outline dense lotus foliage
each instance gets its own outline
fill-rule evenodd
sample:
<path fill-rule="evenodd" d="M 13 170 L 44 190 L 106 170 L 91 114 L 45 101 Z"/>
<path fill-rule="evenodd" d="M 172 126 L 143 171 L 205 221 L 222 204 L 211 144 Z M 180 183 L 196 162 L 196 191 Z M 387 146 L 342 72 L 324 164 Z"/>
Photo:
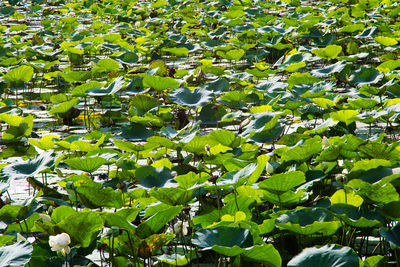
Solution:
<path fill-rule="evenodd" d="M 393 0 L 331 0 L 327 1 L 269 0 L 151 0 L 8 0 L 0 2 L 0 126 L 0 266 L 327 266 L 395 266 L 400 260 L 400 145 L 399 140 L 400 80 L 400 4 Z"/>

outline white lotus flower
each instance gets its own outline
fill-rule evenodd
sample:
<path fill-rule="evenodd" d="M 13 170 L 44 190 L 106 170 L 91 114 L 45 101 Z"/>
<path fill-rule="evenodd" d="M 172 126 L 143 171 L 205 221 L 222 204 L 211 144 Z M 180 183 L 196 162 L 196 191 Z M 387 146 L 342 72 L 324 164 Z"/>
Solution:
<path fill-rule="evenodd" d="M 175 223 L 173 229 L 174 227 L 174 233 L 178 236 L 182 235 L 183 234 L 184 236 L 188 234 L 188 226 L 189 228 L 188 222 L 183 222 L 182 224 L 182 221 L 177 221 L 179 222 Z"/>
<path fill-rule="evenodd" d="M 55 236 L 50 236 L 49 239 L 49 244 L 50 246 L 52 251 L 61 251 L 63 255 L 64 256 L 70 253 L 70 247 L 68 246 L 71 242 L 70 236 L 66 233 L 62 233 Z"/>

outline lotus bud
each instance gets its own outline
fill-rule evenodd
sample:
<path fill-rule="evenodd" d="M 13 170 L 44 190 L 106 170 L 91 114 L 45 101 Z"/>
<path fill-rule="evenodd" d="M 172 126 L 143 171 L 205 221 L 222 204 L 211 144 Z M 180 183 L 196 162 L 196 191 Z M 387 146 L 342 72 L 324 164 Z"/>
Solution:
<path fill-rule="evenodd" d="M 61 251 L 64 257 L 67 254 L 69 254 L 71 250 L 70 249 L 69 245 L 71 242 L 70 236 L 66 233 L 62 233 L 55 236 L 50 236 L 49 239 L 49 244 L 51 248 L 52 251 Z"/>
<path fill-rule="evenodd" d="M 42 220 L 44 222 L 51 222 L 51 218 L 50 216 L 46 214 L 40 213 L 39 216 Z"/>
<path fill-rule="evenodd" d="M 322 139 L 322 143 L 323 149 L 328 148 L 330 145 L 330 143 L 327 137 L 324 136 Z"/>
<path fill-rule="evenodd" d="M 204 147 L 207 154 L 208 155 L 210 155 L 210 147 L 207 143 L 205 146 L 206 147 Z"/>
<path fill-rule="evenodd" d="M 266 167 L 266 171 L 268 175 L 272 173 L 273 173 L 274 169 L 272 165 L 268 162 L 267 163 L 265 169 Z"/>
<path fill-rule="evenodd" d="M 17 236 L 17 242 L 25 241 L 26 243 L 27 239 L 19 233 L 18 232 L 16 238 Z"/>
<path fill-rule="evenodd" d="M 188 222 L 186 222 L 178 221 L 178 222 L 174 224 L 173 229 L 174 229 L 174 233 L 178 236 L 184 235 L 182 236 L 184 236 L 188 234 L 188 226 L 189 228 Z"/>
<path fill-rule="evenodd" d="M 343 174 L 338 174 L 335 176 L 336 182 L 340 183 L 338 184 L 343 184 L 347 183 L 348 179 L 346 178 L 348 177 Z"/>

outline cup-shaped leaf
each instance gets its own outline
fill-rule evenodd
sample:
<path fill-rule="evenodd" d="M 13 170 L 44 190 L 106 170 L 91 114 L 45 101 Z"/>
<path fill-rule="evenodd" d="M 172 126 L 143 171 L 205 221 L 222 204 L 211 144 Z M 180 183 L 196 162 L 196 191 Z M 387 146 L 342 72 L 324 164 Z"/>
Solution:
<path fill-rule="evenodd" d="M 123 204 L 122 202 L 121 191 L 116 192 L 110 187 L 104 187 L 99 183 L 94 182 L 90 181 L 90 182 L 83 183 L 76 188 L 76 192 L 77 192 L 80 199 L 85 206 L 92 209 L 97 208 L 103 207 L 114 208 L 121 208 Z"/>
<path fill-rule="evenodd" d="M 23 179 L 29 176 L 33 176 L 41 171 L 53 166 L 55 161 L 56 155 L 51 152 L 44 152 L 37 156 L 32 160 L 16 162 L 3 167 L 1 170 L 1 177 L 8 180 L 13 179 Z"/>
<path fill-rule="evenodd" d="M 57 225 L 58 228 L 70 235 L 72 241 L 72 245 L 77 245 L 83 247 L 88 247 L 97 237 L 104 224 L 103 220 L 100 215 L 95 212 L 76 212 L 68 216 L 59 223 Z"/>
<path fill-rule="evenodd" d="M 361 67 L 352 74 L 349 79 L 350 82 L 357 85 L 358 86 L 373 84 L 378 82 L 383 78 L 383 74 L 381 73 L 376 69 L 372 67 Z"/>
<path fill-rule="evenodd" d="M 151 166 L 145 166 L 138 168 L 135 173 L 136 176 L 138 181 L 143 187 L 148 188 L 159 187 L 163 187 L 167 181 L 173 178 L 170 170 L 164 167 L 160 168 L 155 168 Z"/>
<path fill-rule="evenodd" d="M 211 91 L 209 91 L 204 88 L 196 88 L 195 90 L 191 91 L 190 89 L 186 88 L 177 88 L 172 91 L 169 95 L 172 101 L 179 105 L 188 107 L 194 109 L 205 106 L 206 105 L 213 99 L 214 95 Z"/>
<path fill-rule="evenodd" d="M 161 229 L 170 221 L 182 210 L 182 206 L 170 206 L 158 212 L 157 212 L 144 222 L 139 225 L 137 229 L 137 235 L 142 238 L 145 238 L 151 235 L 156 233 Z"/>
<path fill-rule="evenodd" d="M 143 82 L 143 86 L 153 88 L 157 91 L 162 91 L 166 89 L 171 89 L 178 88 L 179 86 L 179 81 L 178 83 L 175 79 L 168 77 L 163 77 L 151 75 L 148 74 L 144 77 Z"/>
<path fill-rule="evenodd" d="M 75 158 L 65 160 L 64 162 L 72 168 L 75 169 L 84 171 L 90 173 L 92 173 L 105 164 L 109 162 L 108 161 L 102 157 L 95 156 L 95 157 Z"/>
<path fill-rule="evenodd" d="M 338 230 L 341 225 L 340 221 L 336 220 L 334 216 L 330 211 L 323 208 L 297 208 L 299 209 L 292 210 L 281 215 L 276 219 L 276 223 L 278 227 L 282 230 L 288 230 L 295 233 L 305 235 L 319 234 L 326 235 L 332 235 Z"/>
<path fill-rule="evenodd" d="M 244 248 L 252 246 L 253 242 L 252 237 L 248 229 L 228 227 L 220 227 L 212 229 L 202 229 L 196 232 L 193 237 L 192 242 L 197 247 L 204 249 L 213 249 L 214 246 L 229 248 Z"/>
<path fill-rule="evenodd" d="M 283 194 L 283 193 L 292 189 L 306 182 L 304 173 L 300 171 L 290 171 L 290 172 L 279 174 L 274 175 L 263 181 L 259 183 L 259 187 L 268 191 L 275 194 Z"/>
<path fill-rule="evenodd" d="M 337 58 L 337 57 L 342 51 L 342 47 L 337 45 L 329 45 L 324 48 L 319 49 L 315 49 L 311 52 L 313 53 L 317 56 L 324 59 L 329 60 Z"/>
<path fill-rule="evenodd" d="M 22 65 L 24 66 L 22 66 L 12 69 L 9 71 L 4 75 L 4 79 L 10 82 L 17 83 L 24 82 L 28 82 L 32 79 L 34 71 L 34 69 L 30 66 Z"/>
<path fill-rule="evenodd" d="M 125 82 L 123 76 L 116 78 L 115 80 L 106 87 L 89 89 L 89 90 L 86 91 L 87 95 L 92 96 L 102 96 L 111 95 L 116 93 L 121 89 L 123 88 Z"/>
<path fill-rule="evenodd" d="M 305 248 L 302 252 L 289 261 L 287 267 L 312 267 L 316 266 L 337 267 L 350 267 L 359 266 L 359 259 L 357 254 L 349 247 L 344 247 L 334 244 L 318 247 Z"/>

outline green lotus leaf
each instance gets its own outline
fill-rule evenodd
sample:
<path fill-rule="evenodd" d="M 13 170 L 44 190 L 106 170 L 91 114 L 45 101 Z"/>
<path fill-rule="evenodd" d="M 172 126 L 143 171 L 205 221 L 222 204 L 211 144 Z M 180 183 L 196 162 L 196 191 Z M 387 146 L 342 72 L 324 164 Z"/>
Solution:
<path fill-rule="evenodd" d="M 238 61 L 244 56 L 245 52 L 243 49 L 232 49 L 221 55 L 226 59 L 231 60 Z"/>
<path fill-rule="evenodd" d="M 320 81 L 321 80 L 313 76 L 309 73 L 308 72 L 302 73 L 297 72 L 292 74 L 291 75 L 286 82 L 291 86 L 299 84 L 310 84 L 315 83 Z"/>
<path fill-rule="evenodd" d="M 124 52 L 116 58 L 116 62 L 117 61 L 123 64 L 133 65 L 134 64 L 139 60 L 139 58 L 137 54 L 133 52 Z"/>
<path fill-rule="evenodd" d="M 297 63 L 306 62 L 310 60 L 312 56 L 311 54 L 307 53 L 295 53 L 297 54 L 289 55 L 279 67 L 279 69 L 283 70 L 284 69 L 292 65 Z"/>
<path fill-rule="evenodd" d="M 358 179 L 353 179 L 349 181 L 347 185 L 356 189 L 358 194 L 363 197 L 364 200 L 371 203 L 382 204 L 387 204 L 394 201 L 399 201 L 399 195 L 396 190 L 394 186 L 390 183 L 380 182 L 373 184 L 368 183 Z"/>
<path fill-rule="evenodd" d="M 187 57 L 189 51 L 188 50 L 186 47 L 174 47 L 172 48 L 163 48 L 162 51 L 170 53 L 178 57 Z"/>
<path fill-rule="evenodd" d="M 359 119 L 355 116 L 359 114 L 359 112 L 355 110 L 338 110 L 340 111 L 330 113 L 329 115 L 332 120 L 341 122 L 345 123 L 347 126 Z"/>
<path fill-rule="evenodd" d="M 216 125 L 227 113 L 226 109 L 221 105 L 209 104 L 208 104 L 203 107 L 202 107 L 198 117 L 197 116 L 197 120 L 201 120 L 202 124 L 209 125 Z"/>
<path fill-rule="evenodd" d="M 215 248 L 216 245 L 220 253 L 223 248 L 229 251 L 229 248 L 236 250 L 242 248 L 250 247 L 253 242 L 252 237 L 248 229 L 228 227 L 220 227 L 212 229 L 202 229 L 196 232 L 195 233 L 192 239 L 192 244 L 200 248 L 207 250 Z M 239 250 L 240 255 L 241 250 Z"/>
<path fill-rule="evenodd" d="M 149 218 L 144 222 L 139 225 L 136 232 L 139 237 L 141 238 L 145 238 L 153 234 L 155 234 L 161 229 L 178 214 L 182 211 L 182 206 L 168 206 L 168 205 L 162 210 L 158 211 Z"/>
<path fill-rule="evenodd" d="M 384 62 L 375 68 L 377 69 L 377 70 L 385 73 L 385 74 L 396 69 L 400 67 L 400 59 L 396 60 L 389 60 Z"/>
<path fill-rule="evenodd" d="M 394 221 L 398 221 L 400 217 L 400 201 L 394 201 L 386 204 L 381 208 L 381 210 L 383 214 L 386 217 Z"/>
<path fill-rule="evenodd" d="M 64 160 L 64 162 L 72 168 L 75 169 L 84 171 L 90 173 L 92 173 L 102 166 L 108 162 L 107 160 L 101 157 L 96 156 L 96 157 L 75 158 L 69 159 Z"/>
<path fill-rule="evenodd" d="M 356 100 L 350 101 L 349 102 L 350 106 L 354 109 L 356 110 L 359 109 L 371 109 L 375 107 L 378 103 L 378 101 L 373 99 L 363 98 L 357 98 Z"/>
<path fill-rule="evenodd" d="M 28 117 L 23 118 L 16 115 L 6 114 L 2 113 L 4 114 L 0 114 L 0 121 L 4 121 L 11 126 L 2 133 L 2 138 L 5 142 L 14 143 L 19 141 L 22 137 L 31 135 L 33 124 L 33 116 L 31 115 L 26 116 Z"/>
<path fill-rule="evenodd" d="M 24 219 L 28 213 L 29 209 L 29 207 L 24 205 L 4 205 L 0 210 L 0 220 L 3 221 L 10 220 L 14 221 Z"/>
<path fill-rule="evenodd" d="M 96 88 L 86 90 L 87 95 L 92 96 L 102 96 L 111 95 L 116 93 L 123 88 L 125 82 L 123 76 L 119 76 L 121 77 L 116 78 L 113 82 L 106 87 Z"/>
<path fill-rule="evenodd" d="M 30 242 L 26 241 L 21 241 L 12 245 L 0 247 L 0 266 L 25 266 L 30 260 L 32 255 L 33 249 L 32 245 Z"/>
<path fill-rule="evenodd" d="M 20 179 L 24 179 L 29 176 L 33 176 L 42 171 L 53 166 L 55 161 L 56 155 L 51 152 L 44 152 L 34 158 L 36 159 L 25 161 L 21 161 L 13 163 L 3 167 L 1 170 L 1 177 L 7 180 Z"/>
<path fill-rule="evenodd" d="M 273 175 L 266 180 L 263 181 L 258 184 L 259 188 L 261 188 L 278 195 L 282 194 L 306 182 L 304 173 L 300 171 L 291 171 L 286 173 L 278 174 Z"/>
<path fill-rule="evenodd" d="M 207 91 L 211 91 L 215 93 L 218 92 L 225 92 L 229 90 L 230 86 L 229 81 L 225 78 L 219 78 L 211 82 L 206 83 L 204 86 L 204 87 Z"/>
<path fill-rule="evenodd" d="M 310 72 L 314 77 L 319 78 L 328 77 L 330 74 L 335 73 L 339 73 L 344 69 L 346 65 L 346 61 L 339 61 L 335 63 L 334 64 L 328 65 L 322 68 L 318 69 L 311 70 Z"/>
<path fill-rule="evenodd" d="M 77 86 L 71 91 L 71 95 L 73 96 L 80 97 L 87 96 L 86 91 L 90 89 L 99 88 L 104 86 L 104 84 L 97 81 L 91 81 L 78 86 Z"/>
<path fill-rule="evenodd" d="M 146 90 L 143 85 L 143 78 L 141 77 L 135 77 L 127 84 L 125 90 L 126 88 L 126 93 L 129 95 L 135 95 L 143 92 Z"/>
<path fill-rule="evenodd" d="M 218 129 L 220 130 L 212 131 L 208 136 L 221 144 L 225 146 L 231 146 L 233 142 L 237 139 L 236 134 L 231 131 L 230 131 L 223 129 Z"/>
<path fill-rule="evenodd" d="M 383 77 L 383 73 L 382 75 L 379 71 L 372 67 L 361 67 L 352 74 L 349 79 L 350 82 L 355 84 L 358 86 L 373 84 L 379 82 Z"/>
<path fill-rule="evenodd" d="M 179 81 L 178 83 L 175 79 L 168 77 L 163 77 L 151 75 L 146 75 L 143 80 L 143 86 L 153 88 L 157 91 L 162 91 L 166 89 L 174 89 L 179 87 Z"/>
<path fill-rule="evenodd" d="M 184 255 L 182 255 L 173 253 L 171 254 L 164 254 L 156 257 L 157 260 L 161 262 L 165 263 L 172 266 L 187 266 L 190 262 L 191 258 L 193 258 L 193 254 L 192 251 Z M 189 253 L 190 257 L 188 257 L 188 255 Z"/>
<path fill-rule="evenodd" d="M 254 114 L 251 118 L 250 122 L 244 128 L 243 136 L 247 136 L 253 133 L 253 132 L 257 133 L 266 130 L 266 131 L 270 130 L 276 125 L 278 121 L 278 117 L 275 113 L 271 111 L 268 111 L 264 113 Z"/>
<path fill-rule="evenodd" d="M 72 98 L 71 100 L 64 102 L 61 103 L 56 106 L 52 107 L 50 111 L 49 110 L 49 114 L 54 115 L 56 114 L 61 117 L 65 117 L 63 116 L 68 113 L 68 111 L 72 109 L 72 108 L 80 103 L 80 102 L 79 98 Z"/>
<path fill-rule="evenodd" d="M 5 74 L 4 77 L 5 80 L 10 82 L 12 83 L 29 82 L 32 78 L 34 73 L 34 69 L 30 66 L 25 65 L 12 69 Z"/>
<path fill-rule="evenodd" d="M 183 146 L 182 150 L 193 153 L 198 154 L 206 154 L 206 146 L 210 146 L 211 147 L 218 144 L 218 142 L 214 139 L 207 136 L 194 136 L 192 139 Z"/>
<path fill-rule="evenodd" d="M 390 229 L 389 229 L 382 227 L 379 230 L 380 235 L 390 242 L 391 246 L 396 247 L 400 247 L 400 223 L 398 222 L 397 224 Z"/>
<path fill-rule="evenodd" d="M 336 59 L 338 55 L 342 52 L 342 47 L 337 45 L 329 45 L 324 48 L 312 50 L 312 53 L 321 58 L 328 60 Z"/>
<path fill-rule="evenodd" d="M 282 156 L 282 160 L 287 161 L 295 160 L 296 161 L 302 161 L 310 159 L 312 157 L 318 153 L 321 152 L 322 148 L 322 143 L 320 142 L 320 138 L 321 137 L 317 136 L 313 138 L 308 140 L 307 140 L 302 144 L 300 143 L 286 151 Z"/>
<path fill-rule="evenodd" d="M 346 204 L 351 205 L 355 207 L 359 207 L 363 203 L 363 199 L 354 191 L 352 190 L 347 191 L 344 189 L 339 189 L 341 190 L 337 190 L 330 198 L 331 204 Z"/>
<path fill-rule="evenodd" d="M 186 205 L 192 200 L 192 196 L 195 190 L 195 189 L 191 190 L 187 190 L 179 188 L 174 187 L 171 187 L 167 188 L 159 188 L 155 190 L 150 191 L 150 196 L 152 196 L 163 203 L 173 206 L 180 205 Z"/>
<path fill-rule="evenodd" d="M 213 93 L 203 88 L 197 88 L 192 91 L 190 89 L 186 88 L 179 88 L 172 90 L 169 95 L 172 101 L 179 105 L 184 106 L 195 109 L 206 105 L 213 99 L 214 95 Z"/>
<path fill-rule="evenodd" d="M 361 171 L 367 171 L 382 166 L 386 167 L 390 167 L 393 165 L 392 164 L 389 160 L 381 159 L 363 159 L 356 162 L 350 172 Z"/>
<path fill-rule="evenodd" d="M 66 82 L 72 83 L 79 82 L 83 82 L 90 78 L 91 74 L 89 71 L 69 71 L 65 73 L 63 72 L 59 74 Z"/>
<path fill-rule="evenodd" d="M 90 181 L 90 182 L 83 183 L 76 187 L 76 191 L 80 199 L 85 206 L 92 209 L 103 207 L 112 208 L 117 208 L 117 209 L 121 208 L 123 204 L 121 195 L 122 195 L 121 191 L 116 192 L 110 187 L 103 187 L 102 184 Z"/>
<path fill-rule="evenodd" d="M 374 267 L 383 265 L 384 263 L 385 256 L 379 255 L 375 255 L 377 256 L 371 256 L 367 258 L 363 261 L 364 266 L 367 267 Z"/>
<path fill-rule="evenodd" d="M 353 33 L 357 31 L 361 31 L 364 30 L 365 26 L 364 24 L 352 24 L 344 26 L 338 30 L 340 31 L 338 32 Z"/>
<path fill-rule="evenodd" d="M 94 212 L 77 212 L 71 214 L 61 221 L 57 226 L 62 232 L 66 232 L 70 236 L 73 246 L 75 245 L 83 247 L 89 247 L 92 243 L 97 237 L 104 225 L 104 223 L 101 217 L 98 213 Z"/>
<path fill-rule="evenodd" d="M 108 58 L 103 58 L 105 59 L 100 59 L 96 64 L 100 69 L 106 72 L 118 72 L 119 68 L 119 63 L 116 61 L 112 59 Z"/>
<path fill-rule="evenodd" d="M 138 115 L 138 116 L 142 116 L 146 113 L 153 108 L 158 106 L 158 104 L 157 100 L 153 97 L 148 96 L 144 95 L 136 95 L 132 97 L 130 101 L 130 105 L 134 108 L 134 112 L 132 112 Z"/>
<path fill-rule="evenodd" d="M 225 174 L 221 177 L 221 180 L 216 184 L 219 186 L 226 186 L 231 187 L 232 185 L 235 189 L 236 188 L 244 183 L 247 178 L 257 169 L 257 164 L 253 163 L 249 164 L 245 167 L 237 171 L 229 172 Z"/>
<path fill-rule="evenodd" d="M 312 267 L 316 266 L 325 267 L 350 267 L 359 266 L 359 260 L 358 255 L 354 252 L 352 248 L 348 247 L 344 247 L 334 244 L 333 244 L 323 246 L 319 247 L 313 247 L 304 249 L 301 253 L 296 256 L 289 261 L 287 267 Z"/>
<path fill-rule="evenodd" d="M 380 216 L 377 212 L 373 212 L 356 207 L 351 205 L 343 204 L 333 204 L 330 209 L 338 217 L 342 220 L 348 225 L 359 228 L 376 227 L 382 225 L 384 220 L 382 216 Z"/>
<path fill-rule="evenodd" d="M 378 28 L 376 26 L 372 26 L 372 27 L 365 28 L 360 34 L 355 36 L 357 38 L 372 38 L 373 34 L 374 35 L 378 32 Z"/>
<path fill-rule="evenodd" d="M 394 38 L 383 36 L 378 36 L 374 38 L 374 40 L 382 45 L 387 46 L 392 46 L 397 44 L 399 42 Z"/>
<path fill-rule="evenodd" d="M 61 206 L 54 209 L 51 215 L 51 221 L 57 224 L 70 215 L 76 213 L 76 212 L 72 207 L 66 206 Z"/>
<path fill-rule="evenodd" d="M 261 262 L 263 263 L 267 266 L 274 266 L 278 267 L 282 265 L 282 261 L 281 257 L 279 253 L 274 247 L 272 244 L 265 244 L 261 245 L 256 245 L 252 247 L 243 249 L 244 250 L 242 254 L 241 255 L 246 259 L 257 262 Z"/>
<path fill-rule="evenodd" d="M 121 129 L 121 133 L 120 136 L 125 139 L 127 139 L 133 141 L 143 141 L 150 137 L 154 135 L 153 131 L 148 129 L 142 124 L 134 122 L 131 122 L 130 125 L 125 126 Z"/>
<path fill-rule="evenodd" d="M 1 17 L 6 17 L 10 16 L 14 14 L 16 10 L 11 6 L 4 6 L 0 8 L 0 13 Z"/>
<path fill-rule="evenodd" d="M 161 187 L 163 187 L 167 182 L 173 178 L 171 174 L 171 171 L 164 167 L 160 168 L 155 168 L 151 166 L 144 166 L 139 168 L 138 168 L 135 173 L 137 179 L 140 185 L 141 185 L 146 188 Z"/>
<path fill-rule="evenodd" d="M 336 220 L 333 215 L 330 211 L 323 208 L 298 208 L 280 215 L 276 220 L 276 225 L 282 230 L 288 230 L 294 232 L 298 234 L 307 235 L 317 234 L 328 235 L 332 235 L 339 229 L 341 225 L 340 221 Z"/>
<path fill-rule="evenodd" d="M 121 140 L 117 139 L 114 139 L 114 145 L 118 148 L 124 151 L 131 153 L 135 153 L 139 151 L 144 151 L 144 150 L 153 148 L 157 147 L 157 145 L 147 144 L 141 144 L 143 145 L 138 144 L 134 144 L 134 143 Z"/>

